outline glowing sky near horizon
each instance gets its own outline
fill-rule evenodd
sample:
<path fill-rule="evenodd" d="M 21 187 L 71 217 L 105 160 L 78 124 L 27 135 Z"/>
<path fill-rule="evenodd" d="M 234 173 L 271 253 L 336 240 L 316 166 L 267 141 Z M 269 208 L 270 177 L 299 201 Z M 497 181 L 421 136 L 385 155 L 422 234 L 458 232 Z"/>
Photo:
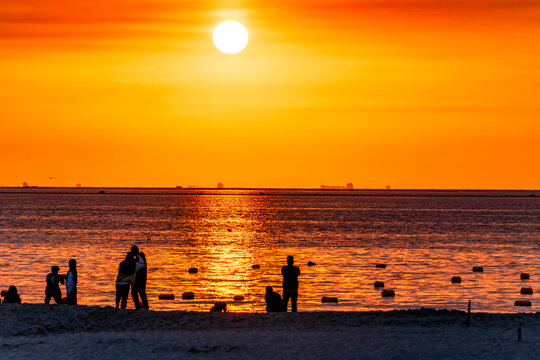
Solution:
<path fill-rule="evenodd" d="M 0 140 L 1 186 L 23 184 L 70 186 L 80 183 L 90 186 L 162 186 L 189 185 L 212 186 L 222 181 L 226 186 L 305 187 L 353 182 L 356 188 L 481 188 L 540 189 L 540 120 L 538 89 L 540 85 L 540 1 L 466 0 L 298 1 L 217 1 L 147 0 L 98 2 L 83 0 L 22 0 L 0 4 L 0 113 L 2 132 Z M 234 18 L 249 29 L 249 46 L 232 57 L 215 50 L 211 33 L 220 22 Z"/>

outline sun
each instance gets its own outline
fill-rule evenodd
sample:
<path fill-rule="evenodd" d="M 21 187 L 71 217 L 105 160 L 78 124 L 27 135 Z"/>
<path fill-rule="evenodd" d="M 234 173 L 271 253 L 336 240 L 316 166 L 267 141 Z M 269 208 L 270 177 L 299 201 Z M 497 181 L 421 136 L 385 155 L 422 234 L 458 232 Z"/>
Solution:
<path fill-rule="evenodd" d="M 226 54 L 235 54 L 240 52 L 247 46 L 248 40 L 248 30 L 240 23 L 233 20 L 228 20 L 218 25 L 213 32 L 213 41 L 217 49 Z"/>

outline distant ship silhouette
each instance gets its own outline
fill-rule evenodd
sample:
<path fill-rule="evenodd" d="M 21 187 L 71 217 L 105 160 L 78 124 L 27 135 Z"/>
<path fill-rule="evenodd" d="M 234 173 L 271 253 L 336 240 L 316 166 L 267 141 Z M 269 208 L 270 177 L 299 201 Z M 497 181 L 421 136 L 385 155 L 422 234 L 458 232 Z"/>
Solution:
<path fill-rule="evenodd" d="M 335 185 L 321 185 L 321 189 L 354 189 L 354 187 L 352 183 L 349 183 L 345 185 L 347 186 Z"/>

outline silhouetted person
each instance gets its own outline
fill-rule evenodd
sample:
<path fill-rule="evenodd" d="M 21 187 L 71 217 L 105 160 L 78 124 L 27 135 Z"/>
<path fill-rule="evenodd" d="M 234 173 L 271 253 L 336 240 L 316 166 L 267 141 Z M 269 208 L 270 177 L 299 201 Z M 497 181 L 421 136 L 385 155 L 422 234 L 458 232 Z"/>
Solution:
<path fill-rule="evenodd" d="M 64 284 L 64 276 L 58 274 L 59 270 L 59 266 L 51 266 L 51 272 L 46 277 L 46 284 L 47 282 L 45 293 L 46 297 L 45 298 L 45 304 L 49 304 L 52 297 L 58 305 L 63 303 L 62 296 L 59 284 Z"/>
<path fill-rule="evenodd" d="M 274 292 L 272 286 L 266 287 L 265 301 L 267 306 L 266 307 L 267 312 L 279 312 L 283 311 L 283 304 L 282 299 L 279 293 Z"/>
<path fill-rule="evenodd" d="M 299 288 L 298 277 L 300 275 L 300 271 L 298 267 L 293 265 L 294 264 L 294 260 L 293 256 L 287 256 L 287 266 L 283 266 L 281 271 L 283 276 L 283 307 L 285 312 L 287 309 L 289 298 L 291 299 L 291 311 L 296 313 L 297 309 L 298 289 Z"/>
<path fill-rule="evenodd" d="M 136 262 L 137 268 L 134 282 L 132 286 L 132 296 L 136 309 L 140 309 L 141 305 L 139 301 L 139 296 L 142 303 L 142 308 L 149 309 L 148 299 L 146 294 L 147 272 L 147 264 L 145 255 L 143 252 L 139 252 L 138 246 L 132 246 L 131 251 L 133 253 L 136 255 Z"/>
<path fill-rule="evenodd" d="M 126 256 L 125 260 L 120 263 L 117 277 L 116 282 L 116 307 L 117 309 L 121 303 L 121 309 L 125 309 L 127 305 L 127 301 L 131 284 L 132 284 L 136 269 L 135 256 L 129 251 Z"/>
<path fill-rule="evenodd" d="M 12 285 L 11 285 L 8 290 L 4 297 L 3 303 L 21 303 L 21 300 L 19 294 L 18 294 L 16 286 Z"/>
<path fill-rule="evenodd" d="M 76 260 L 72 258 L 69 262 L 69 270 L 66 276 L 66 284 L 67 300 L 67 304 L 73 305 L 77 305 L 77 284 L 78 280 L 77 277 Z"/>

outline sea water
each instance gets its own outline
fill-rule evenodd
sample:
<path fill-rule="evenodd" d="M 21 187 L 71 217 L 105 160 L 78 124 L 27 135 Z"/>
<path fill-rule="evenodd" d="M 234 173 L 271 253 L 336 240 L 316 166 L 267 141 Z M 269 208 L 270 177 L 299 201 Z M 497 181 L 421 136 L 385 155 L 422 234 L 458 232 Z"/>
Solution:
<path fill-rule="evenodd" d="M 528 191 L 469 191 L 267 190 L 133 189 L 0 189 L 0 289 L 16 284 L 24 302 L 43 303 L 46 277 L 52 265 L 59 265 L 61 274 L 67 272 L 69 258 L 77 259 L 79 280 L 78 291 L 79 304 L 114 306 L 117 267 L 134 243 L 146 254 L 148 263 L 148 295 L 151 309 L 207 311 L 215 301 L 227 301 L 229 311 L 263 312 L 265 287 L 270 286 L 281 293 L 281 267 L 286 264 L 286 255 L 293 255 L 301 271 L 298 311 L 317 311 L 328 310 L 351 311 L 429 308 L 466 310 L 468 300 L 472 301 L 473 311 L 494 312 L 537 311 L 540 307 L 540 192 Z M 384 281 L 385 288 L 395 290 L 395 298 L 382 298 L 380 289 L 374 289 L 373 281 Z M 339 304 L 321 304 L 322 296 L 337 296 Z M 514 300 L 531 300 L 532 308 L 514 307 Z M 175 293 L 175 300 L 157 300 L 160 293 Z M 188 291 L 195 292 L 195 300 L 181 300 L 181 294 Z M 520 295 L 521 287 L 533 287 L 534 295 Z M 462 276 L 461 284 L 450 283 L 452 276 Z M 484 273 L 472 273 L 473 266 L 483 266 Z M 520 280 L 521 272 L 530 273 L 530 280 Z M 244 295 L 245 301 L 233 302 L 234 295 Z M 189 267 L 198 267 L 198 274 L 188 274 Z M 377 263 L 385 263 L 387 268 L 376 268 Z M 307 266 L 308 261 L 314 262 L 316 266 Z M 134 307 L 131 298 L 127 307 Z"/>

